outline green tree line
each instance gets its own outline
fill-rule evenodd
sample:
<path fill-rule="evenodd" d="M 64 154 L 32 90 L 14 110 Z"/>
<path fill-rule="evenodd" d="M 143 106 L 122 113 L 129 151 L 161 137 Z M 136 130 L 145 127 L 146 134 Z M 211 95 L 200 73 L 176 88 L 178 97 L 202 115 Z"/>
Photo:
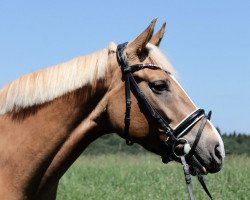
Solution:
<path fill-rule="evenodd" d="M 250 135 L 248 134 L 242 134 L 240 133 L 238 134 L 235 132 L 231 134 L 224 134 L 223 133 L 222 138 L 224 142 L 226 154 L 233 154 L 237 155 L 241 154 L 245 154 L 250 157 Z"/>
<path fill-rule="evenodd" d="M 120 152 L 131 154 L 134 154 L 147 153 L 147 151 L 143 149 L 144 148 L 137 144 L 133 144 L 132 146 L 127 146 L 124 139 L 121 138 L 115 134 L 109 134 L 101 137 L 92 143 L 84 152 L 85 156 L 87 154 L 95 155 L 104 154 L 114 154 Z M 224 142 L 226 154 L 235 154 L 233 155 L 245 154 L 250 157 L 250 134 L 246 134 L 233 132 L 234 133 L 225 133 L 221 134 Z M 219 128 L 218 131 L 220 132 Z"/>

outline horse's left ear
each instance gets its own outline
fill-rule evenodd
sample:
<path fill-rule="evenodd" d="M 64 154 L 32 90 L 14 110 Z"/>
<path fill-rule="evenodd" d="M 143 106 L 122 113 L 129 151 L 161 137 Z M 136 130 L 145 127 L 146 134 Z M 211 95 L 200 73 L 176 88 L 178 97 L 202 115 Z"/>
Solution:
<path fill-rule="evenodd" d="M 147 44 L 150 40 L 153 34 L 155 24 L 157 20 L 157 18 L 155 18 L 150 24 L 143 32 L 127 45 L 126 52 L 130 55 L 134 54 L 138 54 L 145 50 Z"/>
<path fill-rule="evenodd" d="M 152 36 L 152 37 L 149 42 L 150 43 L 156 46 L 159 46 L 162 39 L 164 35 L 166 26 L 166 22 L 164 22 L 162 26 L 158 32 Z"/>

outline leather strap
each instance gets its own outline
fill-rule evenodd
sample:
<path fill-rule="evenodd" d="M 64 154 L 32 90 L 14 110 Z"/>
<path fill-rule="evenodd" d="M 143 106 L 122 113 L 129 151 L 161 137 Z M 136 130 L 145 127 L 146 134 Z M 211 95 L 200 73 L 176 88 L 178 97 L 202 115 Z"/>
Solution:
<path fill-rule="evenodd" d="M 180 138 L 184 135 L 188 133 L 193 126 L 199 121 L 201 117 L 205 115 L 205 113 L 204 109 L 198 109 L 194 112 L 187 118 L 175 128 L 175 135 L 179 138 Z"/>
<path fill-rule="evenodd" d="M 177 139 L 174 135 L 174 131 L 173 130 L 164 119 L 149 102 L 148 100 L 139 88 L 133 76 L 130 76 L 131 88 L 132 89 L 134 90 L 134 93 L 138 100 L 140 104 L 141 105 L 145 107 L 149 115 L 158 125 L 160 129 L 164 130 L 166 135 L 170 137 L 172 141 L 177 141 Z"/>
<path fill-rule="evenodd" d="M 183 166 L 183 170 L 186 183 L 187 189 L 189 194 L 190 200 L 195 200 L 192 190 L 191 185 L 191 177 L 190 175 L 189 166 L 186 161 L 185 156 L 181 156 L 180 159 L 181 157 L 181 162 Z M 212 200 L 213 200 L 213 198 L 208 189 L 205 183 L 204 177 L 202 175 L 198 174 L 197 176 L 198 180 L 202 186 L 206 193 L 209 197 Z"/>
<path fill-rule="evenodd" d="M 189 169 L 189 166 L 186 161 L 184 156 L 179 157 L 181 158 L 181 161 L 183 168 L 184 175 L 186 183 L 187 189 L 189 194 L 190 200 L 195 200 L 192 190 L 191 185 L 191 177 Z"/>
<path fill-rule="evenodd" d="M 206 193 L 209 197 L 211 200 L 213 200 L 213 198 L 208 189 L 206 186 L 204 178 L 202 175 L 197 175 L 198 180 L 202 186 Z"/>
<path fill-rule="evenodd" d="M 118 45 L 117 50 L 117 58 L 119 62 L 120 63 L 123 74 L 123 79 L 125 83 L 125 90 L 126 108 L 124 122 L 125 126 L 124 127 L 124 132 L 126 140 L 126 144 L 128 145 L 132 145 L 133 143 L 130 138 L 129 132 L 130 122 L 131 102 L 130 87 L 129 74 L 124 71 L 127 70 L 123 67 L 122 66 L 127 66 L 127 63 L 125 59 L 123 59 L 123 53 L 126 47 L 127 43 L 127 42 L 121 45 Z"/>
<path fill-rule="evenodd" d="M 189 152 L 187 156 L 188 158 L 194 155 L 196 148 L 200 139 L 205 126 L 207 121 L 207 116 L 205 116 L 202 120 L 201 124 L 198 131 L 195 139 L 192 146 L 190 151 Z"/>

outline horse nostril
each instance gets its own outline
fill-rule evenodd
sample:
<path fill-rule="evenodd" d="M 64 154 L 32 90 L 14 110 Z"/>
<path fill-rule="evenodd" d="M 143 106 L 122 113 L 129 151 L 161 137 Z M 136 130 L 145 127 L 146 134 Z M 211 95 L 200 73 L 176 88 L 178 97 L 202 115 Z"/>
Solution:
<path fill-rule="evenodd" d="M 223 159 L 221 150 L 220 145 L 216 145 L 215 148 L 215 155 L 220 163 L 221 163 Z"/>
<path fill-rule="evenodd" d="M 214 151 L 211 156 L 212 156 L 211 164 L 210 166 L 210 170 L 209 168 L 210 173 L 215 173 L 221 170 L 223 162 L 223 159 L 222 150 L 219 144 L 215 146 Z"/>

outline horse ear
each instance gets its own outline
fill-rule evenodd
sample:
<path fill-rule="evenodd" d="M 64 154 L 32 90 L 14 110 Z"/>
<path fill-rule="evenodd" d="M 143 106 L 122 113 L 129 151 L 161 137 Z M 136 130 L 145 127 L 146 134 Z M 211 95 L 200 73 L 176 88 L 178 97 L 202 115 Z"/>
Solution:
<path fill-rule="evenodd" d="M 149 26 L 138 36 L 132 41 L 127 45 L 126 52 L 129 54 L 133 54 L 142 52 L 146 47 L 147 44 L 150 40 L 153 34 L 155 24 L 157 20 L 157 18 L 156 18 L 154 19 L 153 19 Z"/>
<path fill-rule="evenodd" d="M 152 36 L 152 37 L 149 42 L 150 43 L 156 45 L 154 46 L 159 46 L 162 39 L 164 35 L 166 26 L 166 22 L 164 22 L 162 26 L 158 32 Z"/>

